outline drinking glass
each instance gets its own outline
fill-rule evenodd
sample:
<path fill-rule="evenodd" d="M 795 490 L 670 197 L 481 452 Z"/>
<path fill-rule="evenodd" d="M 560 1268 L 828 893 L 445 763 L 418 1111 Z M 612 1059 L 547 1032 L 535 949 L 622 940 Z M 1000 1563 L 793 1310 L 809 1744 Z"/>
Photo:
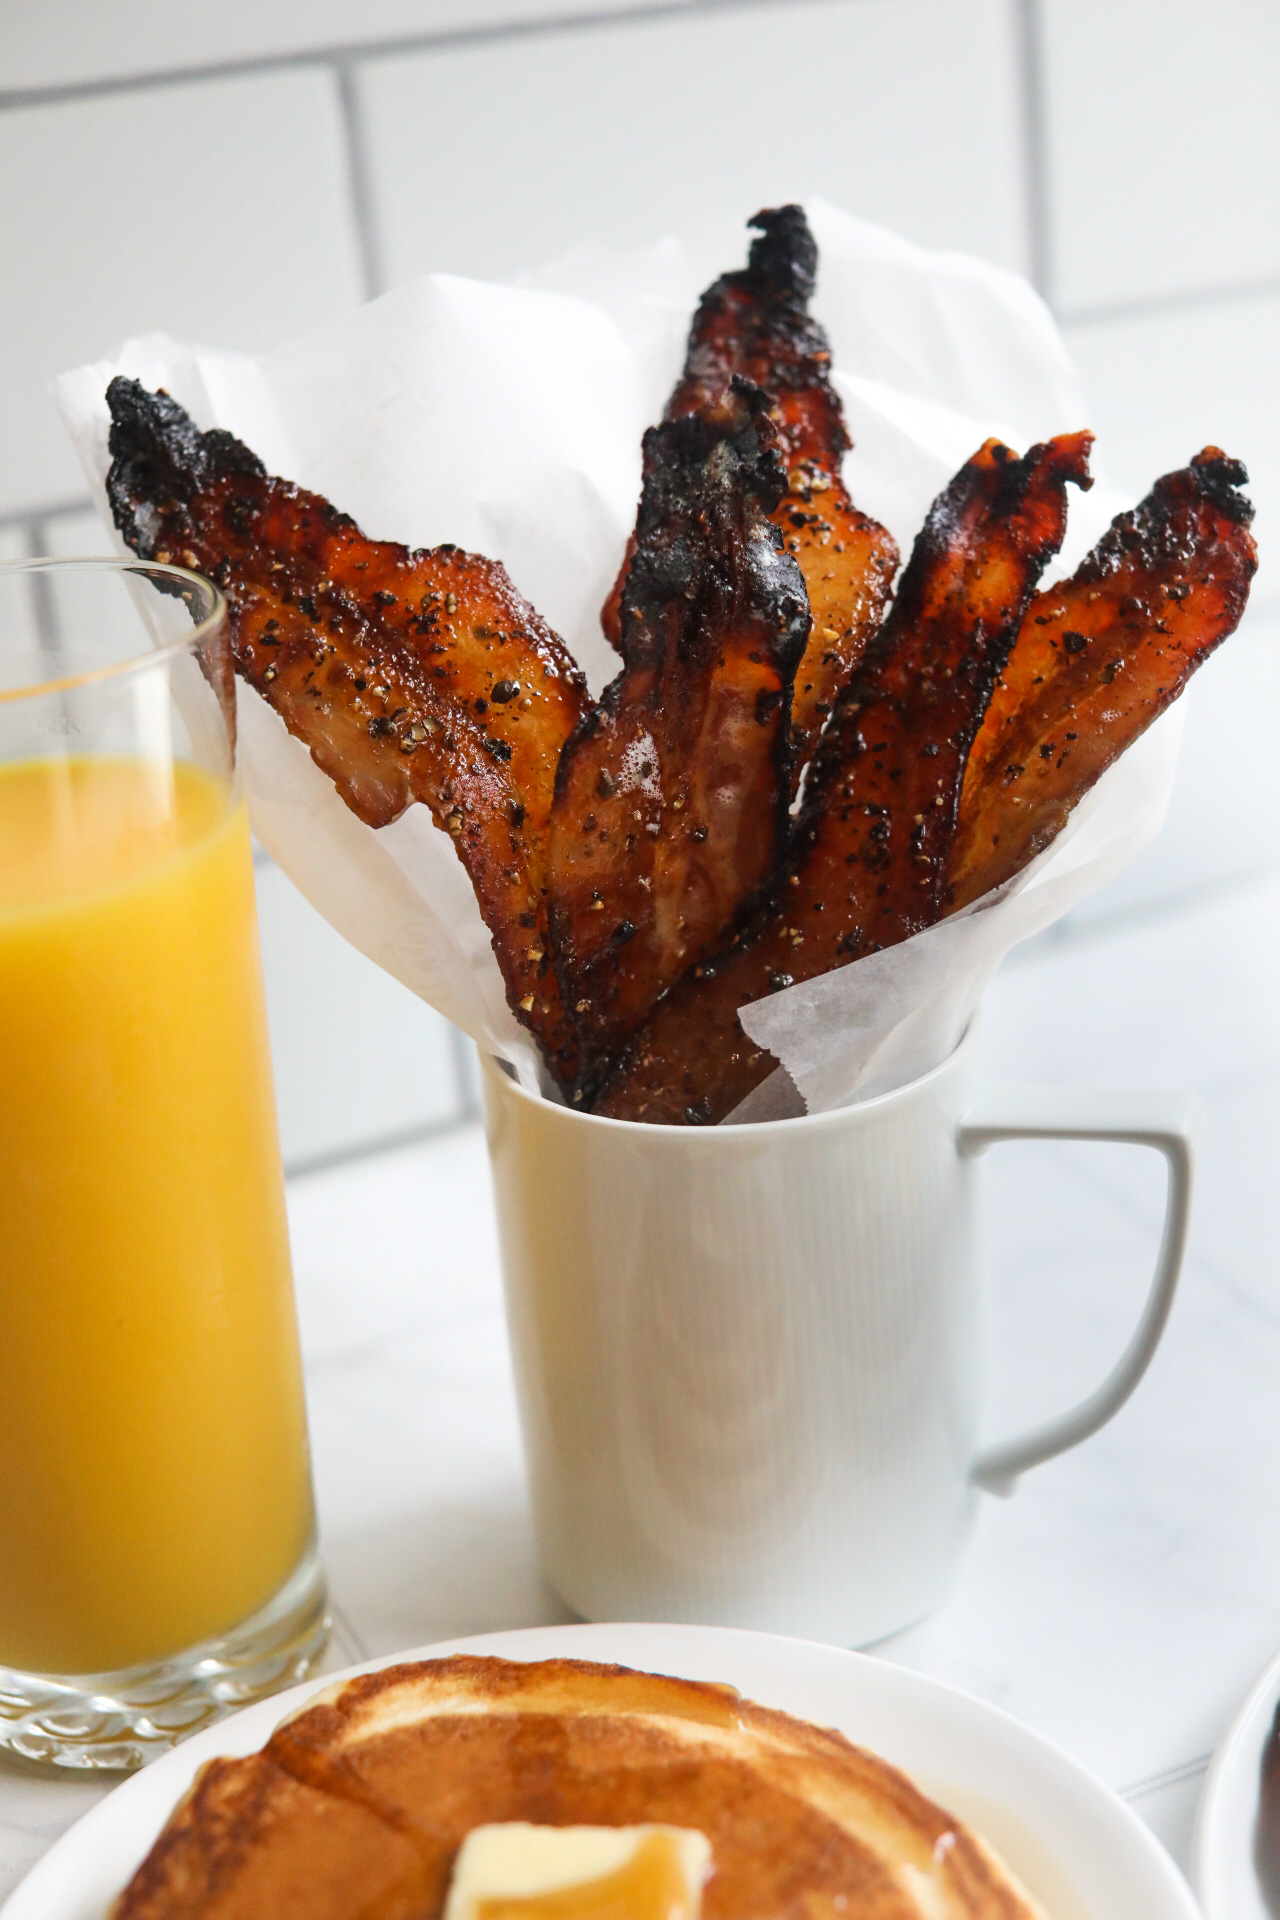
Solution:
<path fill-rule="evenodd" d="M 108 560 L 32 561 L 0 568 L 0 1744 L 30 1758 L 78 1768 L 135 1766 L 220 1713 L 307 1676 L 327 1643 L 326 1588 L 316 1546 L 307 1432 L 255 912 L 250 840 L 236 769 L 234 684 L 223 599 L 209 582 L 176 566 Z"/>

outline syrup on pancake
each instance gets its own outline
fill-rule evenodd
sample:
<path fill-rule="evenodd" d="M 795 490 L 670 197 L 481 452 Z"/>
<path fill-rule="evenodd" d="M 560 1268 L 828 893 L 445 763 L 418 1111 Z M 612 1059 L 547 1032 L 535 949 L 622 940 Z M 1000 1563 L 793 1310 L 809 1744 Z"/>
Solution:
<path fill-rule="evenodd" d="M 579 1661 L 522 1662 L 455 1656 L 394 1667 L 332 1687 L 281 1726 L 259 1755 L 210 1763 L 115 1906 L 113 1920 L 417 1920 L 441 1916 L 458 1850 L 473 1828 L 494 1822 L 608 1826 L 666 1825 L 700 1831 L 711 1845 L 713 1869 L 702 1899 L 707 1920 L 1036 1920 L 1037 1907 L 983 1840 L 919 1793 L 904 1775 L 842 1736 L 744 1700 L 727 1688 Z"/>

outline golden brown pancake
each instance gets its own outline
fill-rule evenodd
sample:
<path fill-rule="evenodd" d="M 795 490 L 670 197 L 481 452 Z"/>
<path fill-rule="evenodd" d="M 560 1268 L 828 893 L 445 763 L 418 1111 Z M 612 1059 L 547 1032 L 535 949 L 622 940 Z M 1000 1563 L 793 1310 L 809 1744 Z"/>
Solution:
<path fill-rule="evenodd" d="M 840 1735 L 743 1700 L 732 1689 L 567 1659 L 530 1663 L 458 1656 L 389 1668 L 324 1691 L 279 1728 L 260 1755 L 209 1762 L 114 1908 L 114 1920 L 340 1920 L 439 1920 L 456 1851 L 469 1830 L 483 1823 L 519 1820 L 551 1825 L 668 1823 L 702 1830 L 711 1842 L 713 1870 L 702 1900 L 707 1920 L 1036 1920 L 1037 1908 L 987 1843 L 919 1793 L 901 1773 Z"/>
<path fill-rule="evenodd" d="M 415 1920 L 423 1913 L 421 1861 L 412 1843 L 356 1804 L 317 1791 L 295 1781 L 261 1753 L 243 1758 L 219 1758 L 206 1763 L 112 1912 L 131 1916 L 258 1916 L 266 1920 Z"/>

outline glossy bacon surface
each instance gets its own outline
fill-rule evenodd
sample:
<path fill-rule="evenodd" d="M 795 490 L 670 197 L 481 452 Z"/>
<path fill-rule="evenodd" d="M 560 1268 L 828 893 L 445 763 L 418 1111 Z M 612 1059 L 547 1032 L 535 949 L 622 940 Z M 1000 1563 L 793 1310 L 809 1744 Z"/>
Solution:
<path fill-rule="evenodd" d="M 786 483 L 764 394 L 737 379 L 700 410 L 654 428 L 645 436 L 643 489 L 633 557 L 620 604 L 623 669 L 569 739 L 562 754 L 551 821 L 549 880 L 550 929 L 564 1000 L 575 1021 L 584 1071 L 635 1029 L 660 995 L 714 944 L 780 866 L 785 847 L 790 781 L 788 730 L 792 681 L 810 626 L 803 579 L 767 517 Z"/>
<path fill-rule="evenodd" d="M 1033 448 L 1020 460 L 998 442 L 986 443 L 936 500 L 913 551 L 885 626 L 842 695 L 816 757 L 779 897 L 760 911 L 725 952 L 678 982 L 605 1081 L 595 1110 L 615 1117 L 679 1123 L 719 1121 L 763 1078 L 775 1063 L 748 1042 L 736 1018 L 738 1007 L 903 939 L 935 921 L 942 909 L 945 869 L 968 753 L 1032 591 L 1065 532 L 1067 483 L 1088 486 L 1089 435 L 1077 433 Z"/>
<path fill-rule="evenodd" d="M 987 441 L 935 501 L 913 551 L 885 626 L 846 688 L 813 763 L 793 860 L 806 910 L 822 917 L 805 924 L 806 951 L 816 938 L 821 964 L 805 963 L 809 976 L 856 954 L 892 945 L 934 921 L 941 910 L 946 853 L 953 838 L 966 761 L 1031 594 L 1066 532 L 1067 485 L 1091 486 L 1087 465 L 1092 436 L 1081 432 L 1037 445 L 1020 459 L 998 441 Z"/>
<path fill-rule="evenodd" d="M 854 507 L 841 479 L 841 458 L 850 445 L 839 400 L 830 381 L 831 347 L 807 309 L 815 287 L 817 248 L 801 207 L 793 205 L 759 212 L 749 224 L 758 231 L 746 268 L 723 275 L 704 294 L 691 327 L 685 368 L 666 408 L 668 421 L 699 410 L 721 395 L 733 375 L 740 375 L 769 393 L 788 483 L 771 516 L 803 573 L 813 615 L 810 639 L 796 675 L 792 713 L 794 779 L 806 764 L 835 698 L 882 619 L 900 556 L 889 532 Z M 621 589 L 633 550 L 629 548 L 619 579 L 601 618 L 616 646 Z"/>
<path fill-rule="evenodd" d="M 366 538 L 351 519 L 317 496 L 269 475 L 255 455 L 225 431 L 200 432 L 174 400 L 118 377 L 107 390 L 112 417 L 108 490 L 116 525 L 139 555 L 182 563 L 215 578 L 228 599 L 236 669 L 273 707 L 360 818 L 373 827 L 389 824 L 416 800 L 452 838 L 473 884 L 514 1012 L 537 1036 L 552 1072 L 567 1086 L 578 1074 L 575 1044 L 551 963 L 545 902 L 549 820 L 560 749 L 590 704 L 585 685 L 564 645 L 513 587 L 501 565 L 450 546 L 424 551 Z"/>
<path fill-rule="evenodd" d="M 1030 606 L 968 761 L 957 832 L 948 857 L 949 905 L 957 909 L 1003 883 L 1028 863 L 1059 832 L 1072 808 L 1112 761 L 1176 698 L 1192 673 L 1235 628 L 1243 612 L 1256 564 L 1252 504 L 1236 490 L 1248 480 L 1243 465 L 1208 446 L 1184 469 L 1162 477 L 1139 506 L 1118 518 L 1071 578 L 1039 594 Z"/>

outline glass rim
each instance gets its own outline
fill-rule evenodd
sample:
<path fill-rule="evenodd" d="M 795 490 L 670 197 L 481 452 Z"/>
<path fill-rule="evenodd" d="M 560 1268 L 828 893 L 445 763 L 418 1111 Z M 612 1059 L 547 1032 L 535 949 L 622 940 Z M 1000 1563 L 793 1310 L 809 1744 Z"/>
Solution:
<path fill-rule="evenodd" d="M 227 602 L 219 587 L 207 576 L 183 566 L 133 557 L 90 555 L 82 556 L 36 556 L 0 563 L 0 581 L 15 576 L 57 572 L 74 568 L 146 575 L 162 574 L 203 589 L 212 597 L 212 608 L 204 618 L 194 623 L 190 632 L 142 653 L 96 668 L 10 689 L 0 687 L 0 705 L 100 684 L 133 674 L 171 659 L 199 644 L 227 617 Z"/>

